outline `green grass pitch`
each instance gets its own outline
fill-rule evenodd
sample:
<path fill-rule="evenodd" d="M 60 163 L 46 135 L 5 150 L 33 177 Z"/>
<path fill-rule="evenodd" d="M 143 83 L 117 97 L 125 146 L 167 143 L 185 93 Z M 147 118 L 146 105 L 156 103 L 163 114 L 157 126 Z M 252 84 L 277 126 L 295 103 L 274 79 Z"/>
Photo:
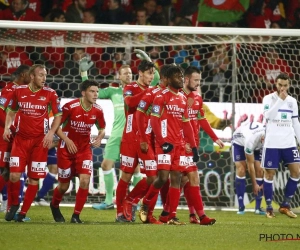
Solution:
<path fill-rule="evenodd" d="M 82 224 L 70 224 L 69 221 L 74 208 L 62 207 L 61 210 L 66 220 L 66 223 L 55 223 L 52 218 L 50 208 L 32 206 L 27 214 L 32 220 L 24 223 L 6 222 L 4 219 L 4 214 L 0 214 L 0 249 L 6 250 L 13 250 L 17 249 L 28 250 L 42 249 L 61 250 L 70 249 L 75 250 L 79 249 L 120 250 L 153 250 L 160 250 L 223 249 L 299 249 L 300 241 L 295 239 L 300 236 L 300 226 L 299 219 L 291 219 L 276 212 L 276 218 L 271 219 L 249 212 L 244 215 L 236 215 L 236 212 L 214 211 L 207 211 L 208 215 L 217 219 L 216 225 L 210 226 L 203 226 L 188 224 L 184 226 L 158 225 L 143 224 L 138 220 L 134 223 L 130 223 L 122 224 L 114 222 L 115 210 L 103 211 L 97 211 L 90 208 L 84 208 L 80 218 L 86 223 Z M 183 221 L 188 222 L 188 211 L 184 210 L 178 210 L 178 217 Z M 284 238 L 288 234 L 288 238 L 294 237 L 294 240 L 290 240 L 270 241 Z M 160 210 L 155 210 L 155 215 L 159 216 Z M 266 233 L 270 239 L 262 238 Z"/>

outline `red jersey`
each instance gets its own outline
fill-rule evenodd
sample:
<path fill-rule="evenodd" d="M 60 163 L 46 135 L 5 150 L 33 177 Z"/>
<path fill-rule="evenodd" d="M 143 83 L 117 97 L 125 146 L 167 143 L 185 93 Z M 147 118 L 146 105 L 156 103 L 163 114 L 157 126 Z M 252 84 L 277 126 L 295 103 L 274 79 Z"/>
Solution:
<path fill-rule="evenodd" d="M 90 141 L 91 129 L 94 124 L 99 129 L 97 130 L 105 129 L 106 124 L 105 121 L 103 111 L 100 105 L 96 104 L 93 104 L 92 108 L 88 110 L 84 109 L 82 104 L 81 99 L 76 99 L 69 102 L 64 105 L 62 109 L 63 113 L 61 122 L 62 124 L 62 130 L 74 143 L 78 149 L 78 150 L 83 149 L 90 148 Z M 58 148 L 64 147 L 64 142 L 60 140 L 60 145 Z"/>
<path fill-rule="evenodd" d="M 159 85 L 160 86 L 158 86 L 154 88 L 148 88 L 145 92 L 139 103 L 137 110 L 138 111 L 135 118 L 138 128 L 138 133 L 141 138 L 140 139 L 141 142 L 145 142 L 147 139 L 151 140 L 152 128 L 150 122 L 150 116 L 152 108 L 152 104 L 156 95 L 161 92 L 162 89 L 166 89 L 163 87 Z"/>
<path fill-rule="evenodd" d="M 0 135 L 3 135 L 4 131 L 5 122 L 6 116 L 6 111 L 5 111 L 8 106 L 10 101 L 12 98 L 13 93 L 15 90 L 19 85 L 15 84 L 14 82 L 10 82 L 1 90 L 0 103 Z M 17 120 L 19 116 L 17 112 L 15 119 L 16 120 Z"/>
<path fill-rule="evenodd" d="M 53 89 L 46 87 L 34 92 L 28 85 L 23 85 L 17 87 L 13 93 L 11 102 L 7 108 L 11 110 L 19 113 L 19 119 L 16 121 L 15 119 L 16 126 L 16 130 L 17 134 L 26 139 L 30 139 L 38 137 L 47 134 L 49 130 L 49 110 L 51 109 L 55 117 L 56 116 L 61 115 L 61 109 L 57 94 Z"/>
<path fill-rule="evenodd" d="M 184 88 L 181 92 L 185 97 L 186 97 L 190 106 L 188 106 L 188 113 L 191 125 L 193 129 L 195 141 L 197 146 L 199 146 L 200 142 L 199 135 L 200 128 L 202 127 L 205 132 L 211 137 L 213 141 L 216 141 L 218 138 L 212 129 L 205 117 L 205 114 L 203 108 L 203 100 L 199 93 L 191 91 L 188 95 Z M 189 102 L 192 99 L 192 103 Z"/>
<path fill-rule="evenodd" d="M 160 119 L 160 124 L 159 128 L 160 132 L 159 134 L 155 133 L 156 139 L 156 146 L 160 147 L 163 142 L 168 142 L 176 146 L 180 146 L 182 141 L 183 135 L 183 122 L 189 122 L 188 109 L 186 98 L 183 94 L 174 92 L 168 88 L 164 90 L 154 98 L 151 115 L 151 124 L 153 119 Z M 161 139 L 163 141 L 157 141 Z"/>
<path fill-rule="evenodd" d="M 137 141 L 137 132 L 138 130 L 136 122 L 135 115 L 140 98 L 137 98 L 140 96 L 141 98 L 144 92 L 145 88 L 140 85 L 136 83 L 132 83 L 127 85 L 126 85 L 123 91 L 124 100 L 125 104 L 124 107 L 125 111 L 126 123 L 124 129 L 122 138 L 122 142 L 127 142 L 125 143 L 133 142 Z"/>

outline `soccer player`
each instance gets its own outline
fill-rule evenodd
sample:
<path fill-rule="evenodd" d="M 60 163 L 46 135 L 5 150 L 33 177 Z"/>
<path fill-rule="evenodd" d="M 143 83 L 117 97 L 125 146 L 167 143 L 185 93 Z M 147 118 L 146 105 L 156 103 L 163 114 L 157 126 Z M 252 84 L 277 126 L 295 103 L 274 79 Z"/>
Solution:
<path fill-rule="evenodd" d="M 249 122 L 239 127 L 234 131 L 232 141 L 232 157 L 235 164 L 236 170 L 235 186 L 236 194 L 238 199 L 239 207 L 237 214 L 242 215 L 245 213 L 244 198 L 246 187 L 246 173 L 247 167 L 251 179 L 252 185 L 252 189 L 255 196 L 256 205 L 255 208 L 255 214 L 260 215 L 266 215 L 266 212 L 261 209 L 262 194 L 263 176 L 263 170 L 260 165 L 261 161 L 261 150 L 263 145 L 263 141 L 265 136 L 265 128 L 262 123 L 256 122 Z"/>
<path fill-rule="evenodd" d="M 125 110 L 126 122 L 123 133 L 120 150 L 121 154 L 121 165 L 119 169 L 123 171 L 119 180 L 116 192 L 116 197 L 117 213 L 116 222 L 130 222 L 124 218 L 122 205 L 127 193 L 128 185 L 131 178 L 138 163 L 138 154 L 137 150 L 140 146 L 139 143 L 139 139 L 137 133 L 138 132 L 135 115 L 138 104 L 145 91 L 149 86 L 154 77 L 154 73 L 155 69 L 153 63 L 145 60 L 142 60 L 138 67 L 139 76 L 136 82 L 126 85 L 123 92 L 125 105 Z"/>
<path fill-rule="evenodd" d="M 123 92 L 124 87 L 132 81 L 132 72 L 129 65 L 122 65 L 119 70 L 119 74 L 120 86 L 116 87 L 110 86 L 99 91 L 98 98 L 103 99 L 109 99 L 112 101 L 114 108 L 114 121 L 111 135 L 107 142 L 104 152 L 103 159 L 101 166 L 103 171 L 105 187 L 105 201 L 101 203 L 97 203 L 92 205 L 93 209 L 101 210 L 114 209 L 113 198 L 114 184 L 113 169 L 115 162 L 120 160 L 120 147 L 122 134 L 124 129 L 125 121 L 124 107 Z M 93 62 L 88 62 L 87 58 L 82 58 L 79 63 L 82 79 L 83 81 L 87 79 L 87 71 L 93 64 Z M 137 168 L 134 174 L 133 183 L 134 186 L 141 180 L 141 175 L 138 168 Z"/>
<path fill-rule="evenodd" d="M 160 93 L 164 89 L 167 87 L 166 74 L 167 70 L 174 65 L 163 65 L 160 69 L 160 84 L 153 88 L 148 88 L 144 94 L 141 98 L 136 112 L 136 121 L 138 129 L 139 145 L 138 153 L 139 157 L 142 162 L 143 170 L 147 177 L 142 179 L 135 187 L 126 197 L 123 203 L 123 213 L 126 219 L 130 221 L 132 220 L 132 206 L 136 206 L 139 201 L 147 192 L 149 188 L 151 183 L 156 179 L 157 173 L 157 165 L 155 157 L 154 146 L 154 135 L 150 123 L 150 115 L 153 101 L 156 95 Z M 148 217 L 147 222 L 153 224 L 162 224 L 152 215 L 153 211 L 157 198 L 157 197 L 152 198 L 152 203 L 149 207 Z"/>
<path fill-rule="evenodd" d="M 59 126 L 61 119 L 61 110 L 57 94 L 52 88 L 44 87 L 47 73 L 45 66 L 40 64 L 36 64 L 31 67 L 29 71 L 31 82 L 27 85 L 23 85 L 16 88 L 12 95 L 12 100 L 8 108 L 3 136 L 3 140 L 10 141 L 10 128 L 18 111 L 19 118 L 16 124 L 16 134 L 13 143 L 10 158 L 10 181 L 8 185 L 8 196 L 11 200 L 11 205 L 5 217 L 6 221 L 11 221 L 14 217 L 20 205 L 18 200 L 20 185 L 20 177 L 27 164 L 28 185 L 21 210 L 16 221 L 23 222 L 24 218 L 32 203 L 37 192 L 39 179 L 45 177 L 45 171 L 48 149 L 52 145 L 53 139 L 53 135 Z M 49 130 L 49 116 L 48 111 L 51 107 L 54 116 L 54 120 Z"/>
<path fill-rule="evenodd" d="M 168 194 L 169 204 L 169 214 L 167 223 L 174 225 L 181 225 L 185 223 L 179 221 L 176 217 L 176 212 L 180 196 L 180 187 L 181 173 L 186 167 L 186 160 L 184 149 L 181 143 L 183 135 L 191 146 L 193 154 L 193 161 L 196 162 L 199 160 L 199 156 L 188 115 L 188 107 L 186 98 L 178 91 L 183 87 L 183 73 L 180 67 L 174 66 L 167 70 L 168 87 L 155 97 L 152 105 L 151 120 L 151 125 L 155 135 L 155 150 L 157 161 L 158 176 L 153 183 L 143 199 L 139 215 L 142 222 L 146 222 L 148 217 L 149 207 L 151 199 L 158 194 L 158 193 L 168 179 L 170 173 L 170 186 Z"/>
<path fill-rule="evenodd" d="M 8 105 L 11 98 L 12 93 L 18 86 L 22 85 L 26 85 L 31 81 L 30 77 L 28 73 L 30 66 L 26 65 L 20 65 L 17 69 L 13 74 L 14 76 L 14 80 L 6 85 L 1 91 L 0 102 L 0 132 L 3 136 L 6 115 L 5 111 Z M 8 142 L 0 138 L 0 191 L 4 197 L 7 197 L 6 188 L 3 190 L 6 185 L 9 178 L 9 165 L 10 153 L 12 146 L 12 141 Z M 1 209 L 6 212 L 7 204 L 7 200 L 2 200 Z M 24 180 L 20 186 L 20 192 L 24 187 Z M 20 178 L 23 179 L 25 178 Z"/>
<path fill-rule="evenodd" d="M 280 73 L 275 80 L 277 91 L 271 94 L 267 95 L 263 98 L 264 118 L 266 121 L 266 135 L 263 148 L 262 159 L 262 166 L 264 169 L 264 181 L 263 186 L 264 194 L 267 206 L 266 213 L 267 218 L 271 218 L 275 217 L 272 206 L 273 194 L 273 179 L 277 169 L 281 161 L 287 166 L 290 172 L 290 176 L 286 185 L 285 190 L 284 199 L 280 205 L 279 212 L 286 215 L 291 218 L 295 218 L 298 216 L 292 212 L 290 206 L 290 202 L 293 197 L 296 190 L 299 179 L 299 166 L 300 158 L 295 139 L 295 134 L 299 145 L 300 143 L 300 126 L 298 118 L 298 105 L 296 99 L 287 94 L 290 86 L 290 80 L 288 75 L 284 73 Z"/>
<path fill-rule="evenodd" d="M 184 74 L 184 86 L 181 92 L 187 98 L 189 119 L 192 127 L 197 147 L 198 148 L 200 143 L 199 134 L 201 128 L 207 133 L 214 142 L 218 144 L 220 148 L 224 148 L 224 143 L 218 138 L 212 129 L 210 125 L 206 119 L 203 109 L 203 102 L 202 98 L 196 90 L 200 87 L 201 73 L 197 67 L 191 66 L 186 68 Z M 182 182 L 184 185 L 184 192 L 190 212 L 190 223 L 193 223 L 203 225 L 212 225 L 217 221 L 213 218 L 210 218 L 205 214 L 200 190 L 198 169 L 195 162 L 192 161 L 193 154 L 189 149 L 186 154 L 188 165 L 184 172 L 184 176 Z M 198 215 L 199 219 L 195 215 L 196 213 Z M 184 144 L 186 143 L 184 140 Z"/>
<path fill-rule="evenodd" d="M 69 102 L 63 106 L 62 127 L 58 129 L 57 134 L 60 138 L 57 152 L 58 162 L 58 178 L 59 184 L 54 190 L 53 197 L 50 206 L 54 220 L 57 222 L 66 222 L 60 211 L 59 205 L 63 197 L 64 193 L 68 190 L 71 179 L 75 176 L 79 176 L 79 188 L 77 192 L 76 197 L 74 212 L 71 218 L 71 223 L 83 223 L 79 217 L 87 198 L 91 174 L 93 170 L 93 166 L 91 146 L 98 147 L 101 145 L 101 141 L 105 135 L 105 123 L 103 111 L 101 107 L 96 102 L 98 95 L 98 82 L 91 80 L 85 80 L 80 87 L 82 97 Z M 91 135 L 91 129 L 94 124 L 98 129 L 98 134 L 94 139 Z"/>
<path fill-rule="evenodd" d="M 43 182 L 41 189 L 38 191 L 37 196 L 35 199 L 35 205 L 44 206 L 49 206 L 49 204 L 44 198 L 48 191 L 52 188 L 53 188 L 53 185 L 55 182 L 57 174 L 57 152 L 56 148 L 58 144 L 57 136 L 54 140 L 52 145 L 48 152 L 47 164 L 48 172 Z"/>

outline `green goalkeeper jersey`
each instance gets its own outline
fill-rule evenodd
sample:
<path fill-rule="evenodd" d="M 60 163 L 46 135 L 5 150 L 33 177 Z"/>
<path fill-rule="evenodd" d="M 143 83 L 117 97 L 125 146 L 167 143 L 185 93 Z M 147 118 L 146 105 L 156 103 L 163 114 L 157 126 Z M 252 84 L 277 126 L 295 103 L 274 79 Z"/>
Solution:
<path fill-rule="evenodd" d="M 113 126 L 110 137 L 122 137 L 122 135 L 126 120 L 125 116 L 124 107 L 123 88 L 121 87 L 108 87 L 103 89 L 99 89 L 98 98 L 101 99 L 109 99 L 112 101 L 114 109 L 114 119 Z M 84 81 L 88 79 L 88 77 L 82 77 L 82 81 Z"/>
<path fill-rule="evenodd" d="M 99 92 L 98 97 L 101 99 L 109 99 L 112 101 L 114 109 L 114 119 L 111 137 L 115 136 L 117 137 L 121 137 L 122 135 L 125 124 L 126 119 L 125 118 L 124 108 L 123 89 L 120 87 L 110 87 L 112 86 L 103 89 L 99 89 Z"/>

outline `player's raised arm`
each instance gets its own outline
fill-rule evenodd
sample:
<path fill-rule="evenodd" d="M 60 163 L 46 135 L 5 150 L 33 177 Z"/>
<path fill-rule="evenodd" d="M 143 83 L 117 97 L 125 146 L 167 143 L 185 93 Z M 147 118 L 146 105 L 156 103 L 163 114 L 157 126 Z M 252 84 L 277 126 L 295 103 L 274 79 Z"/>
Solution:
<path fill-rule="evenodd" d="M 92 67 L 94 63 L 93 61 L 89 61 L 87 57 L 83 57 L 79 62 L 79 70 L 82 78 L 82 82 L 86 80 L 88 80 L 87 71 Z"/>

